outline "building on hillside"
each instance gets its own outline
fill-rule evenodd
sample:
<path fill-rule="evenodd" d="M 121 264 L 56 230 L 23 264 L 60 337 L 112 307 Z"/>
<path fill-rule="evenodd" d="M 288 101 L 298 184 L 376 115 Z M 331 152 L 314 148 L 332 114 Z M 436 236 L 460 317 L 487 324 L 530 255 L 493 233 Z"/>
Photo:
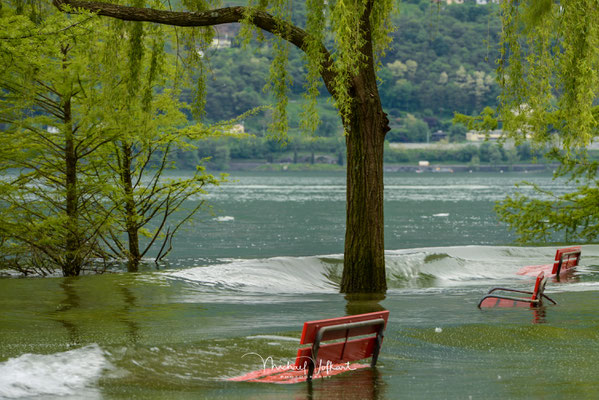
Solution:
<path fill-rule="evenodd" d="M 232 125 L 227 131 L 229 134 L 240 135 L 245 133 L 245 129 L 244 124 L 234 124 L 236 125 Z"/>
<path fill-rule="evenodd" d="M 447 133 L 441 130 L 437 130 L 431 134 L 431 141 L 440 141 L 445 139 L 448 137 Z"/>
<path fill-rule="evenodd" d="M 431 0 L 432 2 L 437 3 L 445 3 L 449 5 L 456 4 L 475 3 L 478 5 L 486 5 L 491 3 L 495 4 L 499 4 L 502 0 Z"/>
<path fill-rule="evenodd" d="M 232 43 L 231 39 L 229 39 L 228 35 L 223 36 L 225 37 L 217 37 L 213 38 L 212 42 L 210 47 L 214 49 L 219 49 L 230 48 Z"/>
<path fill-rule="evenodd" d="M 466 137 L 467 141 L 476 142 L 481 142 L 487 140 L 499 140 L 503 135 L 503 130 L 498 129 L 487 132 L 483 132 L 474 130 L 471 130 L 466 133 Z"/>

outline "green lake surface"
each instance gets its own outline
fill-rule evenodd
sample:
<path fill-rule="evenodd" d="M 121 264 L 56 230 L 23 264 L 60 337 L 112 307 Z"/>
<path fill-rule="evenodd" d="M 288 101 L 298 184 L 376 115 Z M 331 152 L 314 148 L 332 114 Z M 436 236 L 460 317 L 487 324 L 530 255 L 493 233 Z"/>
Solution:
<path fill-rule="evenodd" d="M 341 273 L 345 215 L 345 176 L 341 173 L 237 173 L 206 197 L 214 213 L 201 215 L 179 236 L 167 264 L 157 269 L 150 262 L 140 274 L 114 273 L 68 278 L 0 278 L 0 399 L 490 399 L 530 399 L 597 398 L 599 384 L 599 245 L 583 245 L 581 265 L 562 281 L 550 281 L 545 292 L 559 303 L 534 310 L 526 308 L 479 310 L 476 305 L 489 288 L 499 286 L 530 290 L 535 279 L 515 274 L 522 266 L 551 263 L 557 246 L 525 247 L 513 245 L 514 237 L 492 212 L 494 203 L 514 191 L 513 184 L 525 179 L 561 193 L 571 190 L 564 182 L 555 182 L 548 175 L 518 174 L 386 174 L 385 226 L 388 293 L 382 302 L 350 301 L 337 292 L 337 278 Z M 284 385 L 232 382 L 226 379 L 264 367 L 261 360 L 271 356 L 275 366 L 294 361 L 303 322 L 384 309 L 391 312 L 377 368 L 353 371 L 309 384 Z"/>

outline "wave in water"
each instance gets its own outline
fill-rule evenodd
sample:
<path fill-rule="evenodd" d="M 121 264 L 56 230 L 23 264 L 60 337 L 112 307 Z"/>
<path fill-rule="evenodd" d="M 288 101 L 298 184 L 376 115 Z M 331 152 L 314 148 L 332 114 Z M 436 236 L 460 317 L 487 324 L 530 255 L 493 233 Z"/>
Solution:
<path fill-rule="evenodd" d="M 11 399 L 37 397 L 47 398 L 51 396 L 61 397 L 72 396 L 78 398 L 101 398 L 99 391 L 94 386 L 104 370 L 111 368 L 104 351 L 98 345 L 95 344 L 64 352 L 46 355 L 34 354 L 24 354 L 0 363 L 0 398 Z"/>
<path fill-rule="evenodd" d="M 203 267 L 196 267 L 174 271 L 165 272 L 167 278 L 175 278 L 199 285 L 204 289 L 220 291 L 225 290 L 260 293 L 292 293 L 337 292 L 337 285 L 325 275 L 329 264 L 317 257 L 276 257 L 265 259 L 231 260 L 224 264 L 219 264 Z"/>
<path fill-rule="evenodd" d="M 406 288 L 425 289 L 435 287 L 482 286 L 489 285 L 522 283 L 526 285 L 531 278 L 515 274 L 523 266 L 550 263 L 555 253 L 555 248 L 505 247 L 483 246 L 463 246 L 459 247 L 426 248 L 386 251 L 386 262 L 388 285 L 391 290 Z M 280 257 L 261 259 L 232 259 L 220 264 L 165 272 L 160 275 L 164 278 L 177 280 L 185 282 L 204 292 L 221 293 L 225 291 L 241 293 L 293 294 L 312 293 L 337 293 L 343 266 L 342 255 L 329 256 L 297 257 Z M 599 255 L 599 246 L 589 246 L 583 249 L 583 260 L 596 260 Z"/>

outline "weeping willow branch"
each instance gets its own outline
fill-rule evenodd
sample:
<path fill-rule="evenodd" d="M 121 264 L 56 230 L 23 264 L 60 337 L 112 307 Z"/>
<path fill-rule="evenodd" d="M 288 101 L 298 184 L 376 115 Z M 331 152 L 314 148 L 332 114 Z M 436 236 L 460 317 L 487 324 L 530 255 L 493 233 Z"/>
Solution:
<path fill-rule="evenodd" d="M 291 43 L 303 51 L 307 50 L 310 45 L 311 36 L 305 31 L 290 23 L 277 18 L 262 10 L 240 6 L 234 7 L 228 7 L 201 12 L 179 12 L 127 6 L 100 2 L 94 2 L 75 0 L 54 0 L 53 4 L 62 11 L 70 12 L 82 9 L 101 15 L 128 21 L 138 21 L 151 22 L 173 26 L 190 27 L 201 27 L 212 26 L 230 23 L 240 23 L 247 20 L 247 14 L 251 13 L 251 23 L 257 27 L 278 36 Z M 331 93 L 335 93 L 334 83 L 336 75 L 332 68 L 332 57 L 328 51 L 321 42 L 320 46 L 321 60 L 321 75 L 326 87 Z"/>

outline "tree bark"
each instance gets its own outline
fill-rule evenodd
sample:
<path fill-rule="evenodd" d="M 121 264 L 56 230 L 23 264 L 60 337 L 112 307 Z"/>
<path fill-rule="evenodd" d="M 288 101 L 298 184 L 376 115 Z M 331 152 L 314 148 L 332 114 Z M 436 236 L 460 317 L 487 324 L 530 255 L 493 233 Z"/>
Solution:
<path fill-rule="evenodd" d="M 64 101 L 62 105 L 65 141 L 64 157 L 65 165 L 65 200 L 66 220 L 65 254 L 62 269 L 64 276 L 79 276 L 81 268 L 81 260 L 79 256 L 79 231 L 77 181 L 77 162 L 78 160 L 75 148 L 72 122 L 71 93 L 67 93 L 64 97 Z M 64 57 L 63 62 L 63 69 L 67 69 L 67 61 L 68 45 L 61 48 Z"/>
<path fill-rule="evenodd" d="M 66 221 L 65 254 L 64 263 L 62 267 L 64 276 L 78 276 L 81 268 L 81 263 L 78 254 L 79 247 L 78 228 L 79 223 L 78 218 L 77 177 L 77 157 L 75 151 L 74 140 L 71 123 L 71 106 L 70 99 L 64 102 L 63 110 L 65 114 L 65 183 L 66 199 L 65 197 Z"/>
<path fill-rule="evenodd" d="M 136 204 L 134 199 L 131 169 L 132 165 L 132 151 L 130 145 L 123 143 L 121 147 L 122 155 L 121 178 L 125 193 L 125 221 L 128 238 L 129 251 L 127 255 L 127 264 L 128 272 L 137 272 L 141 258 L 139 246 L 138 221 L 138 216 L 136 208 Z"/>
<path fill-rule="evenodd" d="M 384 125 L 386 119 L 382 111 L 372 104 L 357 104 L 358 111 L 353 113 L 350 124 L 352 128 L 346 139 L 347 151 L 347 183 L 346 226 L 343 275 L 340 290 L 344 293 L 384 293 L 386 289 L 384 249 L 383 176 Z"/>

